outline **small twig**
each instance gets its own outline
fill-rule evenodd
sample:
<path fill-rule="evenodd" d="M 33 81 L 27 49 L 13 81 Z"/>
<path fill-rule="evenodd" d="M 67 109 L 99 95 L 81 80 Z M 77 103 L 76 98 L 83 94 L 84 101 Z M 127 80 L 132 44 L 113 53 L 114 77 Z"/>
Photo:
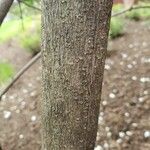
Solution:
<path fill-rule="evenodd" d="M 24 4 L 25 5 L 38 11 L 41 11 L 41 9 L 32 5 L 31 5 L 26 2 L 22 0 L 18 0 L 19 2 Z"/>
<path fill-rule="evenodd" d="M 142 9 L 149 8 L 150 10 L 150 6 L 132 6 L 129 8 L 114 14 L 112 14 L 112 17 L 118 16 L 123 14 L 129 11 L 131 11 L 137 9 Z"/>
<path fill-rule="evenodd" d="M 19 71 L 8 85 L 1 91 L 0 96 L 0 102 L 2 97 L 10 88 L 11 87 L 12 87 L 15 82 L 19 79 L 22 74 L 25 74 L 23 73 L 27 71 L 25 70 L 27 70 L 40 58 L 41 54 L 41 52 L 40 52 L 30 60 L 23 68 Z"/>
<path fill-rule="evenodd" d="M 23 31 L 24 29 L 23 16 L 23 14 L 20 1 L 18 0 L 17 0 L 19 5 L 20 12 L 20 16 L 22 27 Z"/>

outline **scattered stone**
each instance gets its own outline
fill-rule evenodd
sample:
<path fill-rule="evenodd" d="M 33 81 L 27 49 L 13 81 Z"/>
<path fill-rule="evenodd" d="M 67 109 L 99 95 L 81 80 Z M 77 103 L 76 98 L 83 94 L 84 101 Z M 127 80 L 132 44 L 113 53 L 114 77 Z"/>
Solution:
<path fill-rule="evenodd" d="M 143 98 L 145 97 L 139 97 L 139 99 L 138 99 L 140 103 L 143 103 L 145 99 Z"/>
<path fill-rule="evenodd" d="M 130 64 L 129 64 L 126 66 L 130 69 L 132 69 L 134 67 Z"/>
<path fill-rule="evenodd" d="M 137 77 L 136 76 L 132 76 L 132 80 L 136 81 L 137 79 Z"/>
<path fill-rule="evenodd" d="M 21 133 L 19 136 L 20 139 L 23 139 L 24 137 L 23 133 L 22 135 Z"/>
<path fill-rule="evenodd" d="M 10 119 L 11 115 L 11 112 L 9 111 L 5 111 L 3 112 L 4 116 L 5 119 Z"/>
<path fill-rule="evenodd" d="M 126 131 L 126 135 L 131 136 L 134 134 L 130 131 Z"/>
<path fill-rule="evenodd" d="M 122 130 L 120 133 L 119 131 L 119 137 L 122 138 L 126 135 L 125 134 Z"/>
<path fill-rule="evenodd" d="M 133 48 L 135 46 L 133 44 L 129 44 L 129 48 Z"/>
<path fill-rule="evenodd" d="M 110 70 L 111 69 L 109 65 L 106 64 L 105 66 L 105 70 Z"/>
<path fill-rule="evenodd" d="M 32 116 L 31 117 L 31 121 L 34 121 L 32 122 L 36 121 L 37 117 L 34 115 Z"/>
<path fill-rule="evenodd" d="M 32 87 L 33 86 L 32 83 L 28 83 L 28 87 Z"/>
<path fill-rule="evenodd" d="M 36 95 L 36 91 L 34 91 L 30 93 L 30 96 L 33 97 Z"/>
<path fill-rule="evenodd" d="M 112 100 L 113 99 L 117 96 L 113 93 L 110 93 L 109 96 Z"/>
<path fill-rule="evenodd" d="M 142 93 L 144 93 L 144 95 L 148 95 L 148 91 L 146 90 Z"/>
<path fill-rule="evenodd" d="M 120 144 L 124 141 L 120 138 L 115 141 L 119 144 Z"/>
<path fill-rule="evenodd" d="M 96 146 L 94 150 L 103 150 L 103 147 L 99 145 L 97 147 Z"/>
<path fill-rule="evenodd" d="M 9 97 L 10 100 L 14 100 L 14 96 L 12 95 L 10 96 Z"/>
<path fill-rule="evenodd" d="M 133 127 L 137 127 L 139 125 L 136 123 L 132 123 L 132 125 Z"/>
<path fill-rule="evenodd" d="M 104 146 L 105 149 L 108 149 L 109 147 L 109 145 L 106 141 L 103 146 Z"/>
<path fill-rule="evenodd" d="M 102 101 L 102 105 L 105 106 L 107 105 L 107 101 Z"/>
<path fill-rule="evenodd" d="M 3 95 L 2 97 L 2 101 L 5 101 L 6 99 L 6 95 Z"/>
<path fill-rule="evenodd" d="M 18 110 L 17 108 L 16 113 L 19 114 L 20 112 L 19 108 Z"/>
<path fill-rule="evenodd" d="M 23 89 L 22 91 L 24 94 L 28 93 L 28 90 L 27 89 Z"/>
<path fill-rule="evenodd" d="M 128 56 L 128 55 L 124 53 L 120 54 L 122 55 L 122 58 L 127 58 Z"/>
<path fill-rule="evenodd" d="M 98 124 L 102 124 L 100 123 L 103 122 L 103 117 L 99 116 L 98 120 Z"/>
<path fill-rule="evenodd" d="M 112 135 L 112 133 L 111 132 L 107 132 L 107 136 L 109 139 Z"/>
<path fill-rule="evenodd" d="M 144 83 L 146 82 L 150 82 L 150 78 L 146 77 L 142 77 L 141 79 L 140 77 L 140 81 Z"/>
<path fill-rule="evenodd" d="M 104 116 L 104 112 L 100 112 L 100 116 Z"/>
<path fill-rule="evenodd" d="M 105 131 L 108 132 L 110 131 L 110 128 L 109 127 L 105 127 Z"/>
<path fill-rule="evenodd" d="M 137 65 L 137 62 L 136 61 L 132 61 L 133 66 L 134 65 Z"/>
<path fill-rule="evenodd" d="M 127 117 L 131 116 L 130 115 L 127 111 L 124 115 Z"/>
<path fill-rule="evenodd" d="M 150 138 L 150 131 L 145 131 L 144 134 L 144 138 Z"/>

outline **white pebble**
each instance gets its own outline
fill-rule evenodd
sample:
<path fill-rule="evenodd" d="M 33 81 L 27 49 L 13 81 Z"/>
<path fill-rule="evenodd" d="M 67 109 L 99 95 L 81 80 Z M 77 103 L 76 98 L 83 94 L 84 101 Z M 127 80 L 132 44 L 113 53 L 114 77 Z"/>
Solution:
<path fill-rule="evenodd" d="M 130 131 L 126 131 L 126 135 L 131 136 L 134 134 Z"/>
<path fill-rule="evenodd" d="M 133 127 L 137 127 L 139 125 L 136 123 L 132 123 L 132 125 Z"/>
<path fill-rule="evenodd" d="M 106 64 L 105 67 L 106 70 L 110 70 L 111 69 L 110 66 Z"/>
<path fill-rule="evenodd" d="M 33 122 L 36 121 L 37 118 L 34 114 L 31 118 L 31 122 L 32 120 Z"/>
<path fill-rule="evenodd" d="M 145 43 L 144 41 L 142 44 L 143 47 L 146 47 L 147 45 L 146 41 Z"/>
<path fill-rule="evenodd" d="M 21 133 L 19 136 L 20 139 L 23 139 L 24 137 L 23 133 L 22 135 Z"/>
<path fill-rule="evenodd" d="M 104 101 L 103 100 L 102 105 L 106 106 L 107 105 L 107 101 Z"/>
<path fill-rule="evenodd" d="M 33 86 L 31 82 L 30 84 L 29 82 L 28 87 L 32 87 Z"/>
<path fill-rule="evenodd" d="M 127 58 L 128 55 L 124 53 L 120 54 L 122 55 L 122 58 Z"/>
<path fill-rule="evenodd" d="M 130 69 L 134 67 L 130 64 L 127 65 L 127 67 Z"/>
<path fill-rule="evenodd" d="M 144 92 L 144 95 L 147 95 L 148 93 L 148 91 L 146 89 Z"/>
<path fill-rule="evenodd" d="M 104 144 L 104 148 L 107 149 L 109 148 L 109 145 L 106 141 Z"/>
<path fill-rule="evenodd" d="M 133 44 L 129 44 L 129 48 L 133 48 L 134 47 Z"/>
<path fill-rule="evenodd" d="M 98 146 L 93 149 L 95 150 L 103 150 L 103 147 L 99 145 Z"/>
<path fill-rule="evenodd" d="M 30 96 L 33 97 L 36 95 L 36 91 L 34 91 L 30 93 Z"/>
<path fill-rule="evenodd" d="M 28 93 L 28 90 L 26 89 L 24 89 L 22 90 L 24 94 Z"/>
<path fill-rule="evenodd" d="M 102 120 L 103 122 L 103 117 L 99 116 L 98 120 L 98 124 L 101 124 Z"/>
<path fill-rule="evenodd" d="M 9 119 L 11 116 L 11 112 L 9 111 L 5 111 L 3 112 L 4 116 L 5 119 Z"/>
<path fill-rule="evenodd" d="M 107 134 L 107 137 L 111 137 L 112 135 L 111 131 L 110 133 L 109 131 Z"/>
<path fill-rule="evenodd" d="M 116 143 L 117 142 L 119 144 L 123 142 L 123 141 L 121 138 L 117 139 Z"/>
<path fill-rule="evenodd" d="M 110 93 L 109 96 L 109 97 L 113 99 L 117 96 L 113 93 Z"/>
<path fill-rule="evenodd" d="M 138 99 L 140 103 L 143 103 L 144 101 L 144 97 L 139 97 L 139 99 Z"/>
<path fill-rule="evenodd" d="M 17 108 L 16 113 L 18 113 L 19 115 L 20 111 L 19 108 L 18 110 Z"/>
<path fill-rule="evenodd" d="M 132 80 L 136 81 L 137 79 L 137 77 L 136 76 L 132 76 Z"/>
<path fill-rule="evenodd" d="M 146 138 L 150 138 L 150 131 L 145 131 L 144 134 L 145 139 Z"/>
<path fill-rule="evenodd" d="M 14 100 L 14 96 L 12 95 L 10 96 L 9 97 L 10 100 Z"/>
<path fill-rule="evenodd" d="M 131 116 L 130 115 L 127 111 L 124 115 L 127 117 Z"/>
<path fill-rule="evenodd" d="M 150 80 L 150 78 L 146 77 L 142 77 L 141 79 L 140 77 L 140 81 L 144 83 L 147 82 L 149 82 Z"/>
<path fill-rule="evenodd" d="M 125 134 L 122 130 L 120 133 L 119 131 L 119 137 L 122 138 L 126 135 Z"/>
<path fill-rule="evenodd" d="M 104 112 L 100 112 L 100 116 L 104 116 Z"/>
<path fill-rule="evenodd" d="M 105 127 L 105 131 L 108 132 L 110 131 L 110 128 L 109 127 Z"/>
<path fill-rule="evenodd" d="M 132 64 L 135 65 L 138 63 L 136 61 L 132 61 Z"/>
<path fill-rule="evenodd" d="M 123 65 L 125 63 L 122 61 L 121 60 L 120 65 Z"/>
<path fill-rule="evenodd" d="M 6 95 L 3 95 L 2 97 L 2 101 L 6 100 Z"/>

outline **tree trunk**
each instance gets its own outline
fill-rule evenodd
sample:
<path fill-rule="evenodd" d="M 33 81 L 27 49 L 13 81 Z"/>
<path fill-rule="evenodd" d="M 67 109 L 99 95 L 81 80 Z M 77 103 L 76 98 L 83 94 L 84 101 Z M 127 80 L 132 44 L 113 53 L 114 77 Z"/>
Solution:
<path fill-rule="evenodd" d="M 13 2 L 13 0 L 0 0 L 0 27 L 2 23 L 10 8 Z"/>
<path fill-rule="evenodd" d="M 112 0 L 42 0 L 42 88 L 42 99 L 41 103 L 42 111 L 42 128 L 43 150 L 94 150 L 97 131 L 99 110 L 101 95 L 101 91 L 104 68 L 104 64 L 106 56 L 110 17 L 111 17 Z"/>

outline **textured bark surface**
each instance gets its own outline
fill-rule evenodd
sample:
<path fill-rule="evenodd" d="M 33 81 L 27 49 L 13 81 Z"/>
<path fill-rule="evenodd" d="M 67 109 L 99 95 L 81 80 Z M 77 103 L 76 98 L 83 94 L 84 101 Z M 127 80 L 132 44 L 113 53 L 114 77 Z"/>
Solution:
<path fill-rule="evenodd" d="M 41 103 L 42 109 L 42 125 L 43 131 L 42 135 L 43 141 L 43 150 L 93 150 L 94 148 L 97 131 L 97 126 L 99 111 L 99 107 L 101 95 L 102 79 L 103 79 L 104 65 L 107 49 L 107 43 L 112 4 L 112 0 L 42 0 L 42 74 L 42 99 Z"/>
<path fill-rule="evenodd" d="M 14 0 L 0 0 L 0 25 L 1 25 L 10 8 Z"/>

